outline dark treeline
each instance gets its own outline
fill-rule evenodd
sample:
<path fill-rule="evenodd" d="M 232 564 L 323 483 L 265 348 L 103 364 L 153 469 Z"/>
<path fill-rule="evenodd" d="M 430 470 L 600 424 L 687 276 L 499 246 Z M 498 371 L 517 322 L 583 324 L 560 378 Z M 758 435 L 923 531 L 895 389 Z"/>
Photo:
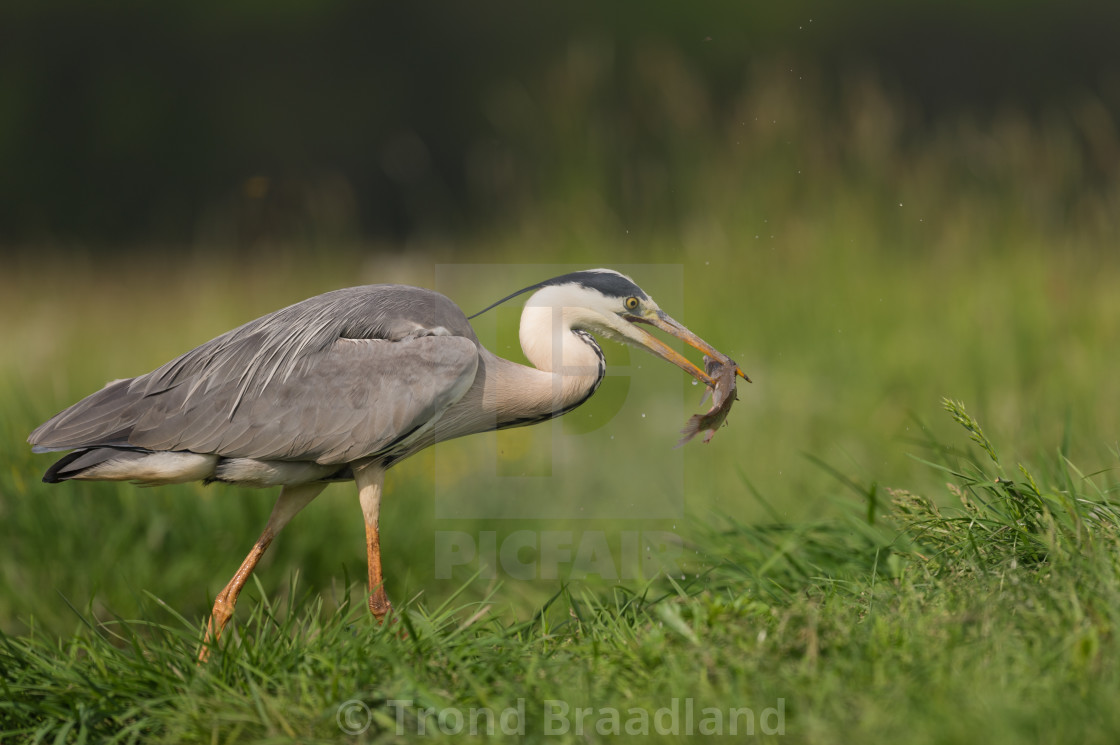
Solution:
<path fill-rule="evenodd" d="M 1120 3 L 980 2 L 718 3 L 650 2 L 533 3 L 498 0 L 490 2 L 394 3 L 335 0 L 231 3 L 202 0 L 186 3 L 6 2 L 0 12 L 0 241 L 10 243 L 189 241 L 234 230 L 240 238 L 298 234 L 308 222 L 349 237 L 398 239 L 428 229 L 462 229 L 495 221 L 520 195 L 501 188 L 503 162 L 512 158 L 542 182 L 577 178 L 582 141 L 570 133 L 588 121 L 613 134 L 619 151 L 658 151 L 676 138 L 704 136 L 680 121 L 651 114 L 646 101 L 662 86 L 686 109 L 692 96 L 709 117 L 730 106 L 760 66 L 811 70 L 825 95 L 847 70 L 868 70 L 926 122 L 965 111 L 982 116 L 1010 107 L 1039 116 L 1087 96 L 1099 101 L 1115 123 L 1120 106 Z"/>

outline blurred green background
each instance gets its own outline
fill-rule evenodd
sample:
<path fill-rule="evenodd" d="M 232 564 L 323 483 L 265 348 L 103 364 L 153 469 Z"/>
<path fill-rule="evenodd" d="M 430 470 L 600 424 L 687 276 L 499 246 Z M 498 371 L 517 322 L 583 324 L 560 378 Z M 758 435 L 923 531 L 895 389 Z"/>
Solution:
<path fill-rule="evenodd" d="M 624 442 L 608 461 L 592 445 L 550 475 L 577 469 L 606 495 L 625 495 L 651 461 L 680 459 L 681 518 L 650 519 L 636 506 L 633 520 L 467 520 L 437 516 L 434 472 L 451 463 L 465 504 L 478 504 L 491 486 L 476 471 L 486 449 L 506 448 L 507 471 L 545 472 L 521 439 L 454 443 L 394 469 L 382 519 L 389 590 L 393 598 L 441 597 L 469 578 L 435 579 L 432 538 L 438 531 L 667 530 L 689 537 L 689 525 L 729 514 L 743 520 L 816 518 L 858 498 L 805 454 L 821 459 L 855 482 L 933 491 L 940 477 L 915 459 L 929 455 L 921 423 L 946 442 L 958 436 L 938 408 L 942 395 L 964 400 L 1012 461 L 1061 450 L 1088 472 L 1113 469 L 1117 459 L 1120 173 L 1120 5 L 1090 2 L 850 3 L 298 3 L 7 3 L 0 10 L 0 307 L 0 448 L 0 623 L 6 629 L 73 626 L 66 602 L 128 617 L 145 590 L 200 618 L 263 526 L 273 494 L 193 485 L 147 490 L 112 484 L 40 485 L 49 457 L 31 455 L 24 440 L 33 426 L 112 379 L 138 375 L 242 322 L 321 291 L 375 281 L 437 286 L 450 265 L 493 267 L 447 292 L 470 313 L 562 266 L 624 266 L 670 313 L 738 360 L 754 380 L 713 443 L 671 450 L 700 393 L 677 370 L 607 348 L 611 360 L 642 375 L 641 392 L 611 378 L 582 415 Z M 279 591 L 297 567 L 312 591 L 340 593 L 364 575 L 362 525 L 352 486 L 333 486 L 278 539 L 259 571 L 265 587 Z M 498 597 L 517 613 L 557 589 L 558 581 L 505 582 Z M 495 310 L 496 352 L 517 358 L 517 308 Z M 621 398 L 631 402 L 657 423 L 616 417 Z"/>

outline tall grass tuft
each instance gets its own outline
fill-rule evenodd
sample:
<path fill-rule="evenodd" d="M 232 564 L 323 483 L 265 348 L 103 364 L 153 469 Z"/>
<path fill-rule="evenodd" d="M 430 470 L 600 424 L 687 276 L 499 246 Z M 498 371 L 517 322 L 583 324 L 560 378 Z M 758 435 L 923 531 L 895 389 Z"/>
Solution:
<path fill-rule="evenodd" d="M 891 490 L 893 513 L 899 525 L 915 546 L 909 555 L 936 574 L 959 572 L 996 573 L 1019 566 L 1040 568 L 1055 561 L 1070 561 L 1092 550 L 1114 555 L 1120 546 L 1120 509 L 1107 497 L 1108 489 L 1101 487 L 1061 456 L 1050 470 L 1055 479 L 1041 485 L 1027 465 L 1017 464 L 1015 479 L 1010 478 L 995 448 L 979 424 L 959 401 L 944 399 L 943 406 L 986 456 L 986 462 L 954 453 L 946 447 L 939 450 L 947 456 L 944 462 L 929 464 L 951 478 L 946 487 L 960 506 L 942 508 L 929 498 L 898 489 Z"/>

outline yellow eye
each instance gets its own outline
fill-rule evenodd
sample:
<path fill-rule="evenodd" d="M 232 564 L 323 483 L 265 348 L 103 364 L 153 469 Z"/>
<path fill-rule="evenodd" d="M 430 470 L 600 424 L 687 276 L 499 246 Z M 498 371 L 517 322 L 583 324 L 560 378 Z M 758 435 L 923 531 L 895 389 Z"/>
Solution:
<path fill-rule="evenodd" d="M 624 301 L 624 305 L 627 310 L 635 310 L 639 306 L 639 302 L 638 298 L 634 297 L 629 297 Z"/>

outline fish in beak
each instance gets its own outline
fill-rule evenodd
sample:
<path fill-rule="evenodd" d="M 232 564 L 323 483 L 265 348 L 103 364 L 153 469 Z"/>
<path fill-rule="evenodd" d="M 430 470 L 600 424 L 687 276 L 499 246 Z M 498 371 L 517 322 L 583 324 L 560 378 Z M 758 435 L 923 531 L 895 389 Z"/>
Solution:
<path fill-rule="evenodd" d="M 749 378 L 735 362 L 664 312 L 659 309 L 649 316 L 629 315 L 625 318 L 633 323 L 648 324 L 665 332 L 702 352 L 707 357 L 718 362 L 723 366 L 733 366 L 736 375 L 750 382 Z M 701 369 L 685 357 L 651 334 L 643 332 L 641 342 L 648 350 L 665 360 L 679 367 L 709 387 L 715 388 L 718 376 Z"/>
<path fill-rule="evenodd" d="M 737 399 L 736 384 L 737 376 L 751 383 L 749 378 L 735 362 L 659 309 L 655 313 L 645 316 L 626 316 L 629 321 L 651 325 L 681 340 L 704 354 L 705 366 L 702 370 L 682 355 L 652 335 L 641 332 L 641 342 L 649 351 L 681 368 L 708 386 L 713 400 L 713 405 L 707 413 L 692 416 L 682 431 L 683 436 L 677 446 L 682 446 L 701 432 L 706 432 L 704 443 L 709 442 L 717 429 L 723 425 L 733 403 Z"/>

